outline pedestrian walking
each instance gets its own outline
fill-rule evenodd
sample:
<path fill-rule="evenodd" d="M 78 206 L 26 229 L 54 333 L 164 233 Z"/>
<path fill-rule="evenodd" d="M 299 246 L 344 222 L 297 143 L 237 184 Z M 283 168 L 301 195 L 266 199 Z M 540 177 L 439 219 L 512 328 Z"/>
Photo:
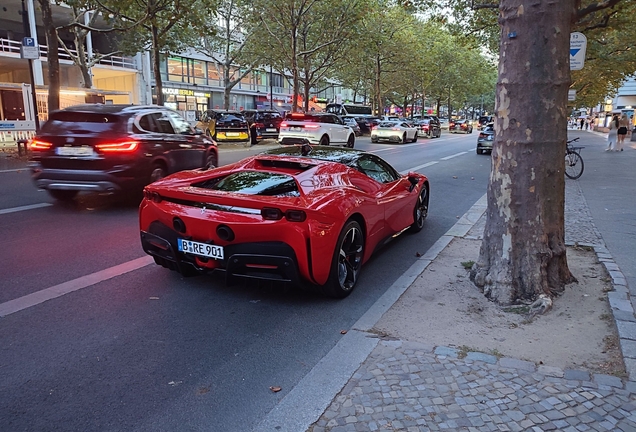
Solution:
<path fill-rule="evenodd" d="M 615 114 L 610 122 L 609 127 L 609 133 L 607 138 L 608 144 L 608 148 L 604 151 L 611 151 L 615 150 L 617 144 L 617 140 L 619 123 L 618 115 Z"/>
<path fill-rule="evenodd" d="M 579 129 L 582 130 L 584 125 L 585 120 L 583 119 L 585 118 L 581 118 L 580 121 L 580 125 Z"/>
<path fill-rule="evenodd" d="M 628 132 L 629 122 L 626 115 L 624 113 L 618 122 L 617 139 L 616 151 L 623 151 L 623 144 L 626 136 Z"/>

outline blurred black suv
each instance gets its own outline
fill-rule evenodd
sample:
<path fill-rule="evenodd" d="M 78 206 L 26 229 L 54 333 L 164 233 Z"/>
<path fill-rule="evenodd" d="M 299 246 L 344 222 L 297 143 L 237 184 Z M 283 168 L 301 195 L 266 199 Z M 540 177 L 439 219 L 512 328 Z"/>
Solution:
<path fill-rule="evenodd" d="M 51 196 L 59 200 L 71 200 L 81 191 L 110 192 L 125 192 L 141 190 L 146 185 L 167 175 L 182 170 L 218 166 L 218 151 L 215 142 L 199 133 L 175 111 L 161 106 L 144 106 L 92 104 L 75 106 L 51 113 L 48 120 L 30 143 L 32 179 L 37 187 L 48 191 Z"/>
<path fill-rule="evenodd" d="M 241 112 L 249 124 L 250 129 L 251 143 L 256 144 L 259 140 L 268 139 L 277 139 L 280 131 L 280 125 L 283 119 L 280 113 L 275 110 L 259 110 L 245 110 Z"/>

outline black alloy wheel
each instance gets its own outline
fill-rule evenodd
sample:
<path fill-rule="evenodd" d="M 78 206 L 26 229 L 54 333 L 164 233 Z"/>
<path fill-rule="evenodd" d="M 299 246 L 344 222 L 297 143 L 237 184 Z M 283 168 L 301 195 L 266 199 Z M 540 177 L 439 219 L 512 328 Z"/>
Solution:
<path fill-rule="evenodd" d="M 413 215 L 414 217 L 414 221 L 409 230 L 412 233 L 417 233 L 421 231 L 424 226 L 425 219 L 426 219 L 428 214 L 429 198 L 429 194 L 428 185 L 424 184 L 418 196 L 415 206 Z"/>
<path fill-rule="evenodd" d="M 217 155 L 213 152 L 212 152 L 207 156 L 206 161 L 203 169 L 212 169 L 217 167 L 218 165 Z"/>
<path fill-rule="evenodd" d="M 355 138 L 353 134 L 349 136 L 347 143 L 347 147 L 350 148 L 354 148 L 355 142 Z"/>
<path fill-rule="evenodd" d="M 167 171 L 164 165 L 160 163 L 156 163 L 153 167 L 151 172 L 150 179 L 150 183 L 156 182 L 157 181 L 163 178 L 167 175 Z"/>
<path fill-rule="evenodd" d="M 319 143 L 320 146 L 328 146 L 330 141 L 329 142 L 329 138 L 327 135 L 323 135 L 320 140 Z"/>
<path fill-rule="evenodd" d="M 328 281 L 323 287 L 323 290 L 326 295 L 336 298 L 343 298 L 349 295 L 353 290 L 356 284 L 362 264 L 365 242 L 364 234 L 358 222 L 350 219 L 345 225 L 339 236 L 332 260 L 330 273 Z"/>

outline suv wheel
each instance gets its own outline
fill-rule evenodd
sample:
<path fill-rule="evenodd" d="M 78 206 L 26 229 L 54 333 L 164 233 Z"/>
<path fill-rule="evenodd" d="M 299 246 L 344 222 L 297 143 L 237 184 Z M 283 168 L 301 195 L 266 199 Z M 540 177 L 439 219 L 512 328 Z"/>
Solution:
<path fill-rule="evenodd" d="M 319 145 L 322 146 L 329 146 L 329 138 L 327 135 L 323 135 L 319 142 Z"/>
<path fill-rule="evenodd" d="M 353 134 L 349 136 L 347 143 L 347 147 L 350 148 L 354 148 L 355 140 L 355 138 Z"/>

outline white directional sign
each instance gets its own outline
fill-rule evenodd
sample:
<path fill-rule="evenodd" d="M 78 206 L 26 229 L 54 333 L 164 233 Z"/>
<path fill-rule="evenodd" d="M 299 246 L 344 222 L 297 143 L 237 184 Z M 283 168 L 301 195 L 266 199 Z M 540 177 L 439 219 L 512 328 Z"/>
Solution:
<path fill-rule="evenodd" d="M 586 54 L 587 39 L 585 35 L 579 32 L 573 32 L 570 36 L 570 70 L 580 70 L 583 68 Z"/>
<path fill-rule="evenodd" d="M 39 48 L 34 38 L 28 37 L 24 37 L 22 42 L 21 51 L 21 58 L 26 59 L 39 59 Z"/>

